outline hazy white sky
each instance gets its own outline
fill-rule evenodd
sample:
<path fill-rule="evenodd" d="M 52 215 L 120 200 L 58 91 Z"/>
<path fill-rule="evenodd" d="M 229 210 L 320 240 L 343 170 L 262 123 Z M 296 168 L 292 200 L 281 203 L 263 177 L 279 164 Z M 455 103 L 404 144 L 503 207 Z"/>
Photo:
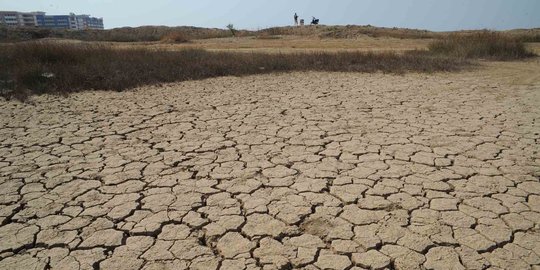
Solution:
<path fill-rule="evenodd" d="M 540 27 L 540 0 L 310 0 L 273 0 L 269 1 L 253 0 L 0 0 L 0 10 L 33 11 L 44 11 L 50 14 L 65 14 L 72 12 L 79 14 L 90 14 L 97 17 L 103 17 L 106 28 L 127 26 L 158 25 L 178 26 L 183 25 L 224 28 L 227 24 L 232 23 L 238 28 L 255 29 L 292 24 L 294 11 L 308 20 L 313 16 L 320 18 L 322 24 L 355 24 L 364 25 L 369 24 L 377 26 L 419 28 L 439 31 L 484 28 L 501 30 L 506 29 Z"/>

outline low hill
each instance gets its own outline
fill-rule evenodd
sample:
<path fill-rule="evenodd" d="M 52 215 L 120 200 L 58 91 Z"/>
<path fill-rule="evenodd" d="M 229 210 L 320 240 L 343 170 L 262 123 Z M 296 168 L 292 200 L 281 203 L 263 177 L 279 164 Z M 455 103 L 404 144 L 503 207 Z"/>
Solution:
<path fill-rule="evenodd" d="M 13 42 L 46 38 L 55 38 L 72 39 L 86 41 L 142 42 L 149 42 L 158 41 L 172 34 L 181 35 L 189 39 L 201 39 L 231 37 L 231 32 L 225 29 L 193 27 L 189 26 L 170 27 L 164 26 L 144 26 L 140 27 L 127 27 L 104 30 L 86 30 L 82 31 L 29 28 L 10 28 L 0 27 L 0 42 Z M 461 31 L 451 32 L 435 32 L 426 30 L 399 28 L 387 28 L 383 27 L 350 25 L 344 26 L 331 26 L 320 25 L 314 26 L 294 27 L 290 26 L 269 28 L 256 31 L 244 30 L 237 31 L 236 35 L 241 36 L 310 36 L 320 38 L 354 39 L 366 36 L 375 37 L 386 37 L 406 39 L 430 39 L 443 37 L 452 34 L 467 34 L 476 33 L 484 30 Z M 516 36 L 524 41 L 531 42 L 540 42 L 540 28 L 533 29 L 519 29 L 507 31 L 500 31 L 506 34 Z"/>
<path fill-rule="evenodd" d="M 86 41 L 102 41 L 133 42 L 158 41 L 164 37 L 172 33 L 181 33 L 192 39 L 198 39 L 226 37 L 231 35 L 230 31 L 221 29 L 192 27 L 188 26 L 173 27 L 159 26 L 144 26 L 140 27 L 127 27 L 104 30 L 85 30 L 81 31 L 65 30 L 42 29 L 36 28 L 0 28 L 0 42 L 8 42 L 29 40 L 45 38 L 57 38 L 72 39 Z"/>

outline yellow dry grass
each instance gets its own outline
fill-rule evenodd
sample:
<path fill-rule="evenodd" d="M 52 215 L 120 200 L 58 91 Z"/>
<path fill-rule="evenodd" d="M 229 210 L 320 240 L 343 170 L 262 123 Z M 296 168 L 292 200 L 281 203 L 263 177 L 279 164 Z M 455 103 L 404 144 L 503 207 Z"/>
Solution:
<path fill-rule="evenodd" d="M 365 36 L 360 38 L 348 39 L 320 38 L 313 36 L 272 36 L 272 39 L 260 39 L 255 37 L 222 38 L 193 40 L 188 43 L 139 42 L 104 42 L 98 41 L 88 42 L 75 40 L 61 39 L 44 39 L 50 42 L 59 43 L 85 43 L 106 45 L 121 49 L 150 49 L 175 51 L 187 49 L 204 49 L 210 51 L 220 51 L 253 53 L 289 53 L 312 52 L 386 52 L 390 51 L 397 52 L 404 52 L 414 50 L 427 50 L 429 45 L 434 39 L 402 39 L 386 37 L 373 37 Z M 540 43 L 527 43 L 527 47 L 536 54 L 540 56 Z M 0 48 L 3 46 L 9 46 L 9 43 L 0 44 Z"/>
<path fill-rule="evenodd" d="M 89 43 L 111 45 L 118 48 L 146 48 L 170 50 L 197 49 L 204 49 L 212 51 L 251 52 L 280 53 L 321 52 L 356 51 L 369 52 L 389 51 L 400 52 L 415 50 L 426 50 L 433 39 L 403 39 L 387 37 L 372 37 L 366 36 L 348 39 L 342 38 L 337 39 L 331 38 L 321 38 L 314 36 L 274 36 L 268 39 L 262 39 L 252 36 L 248 37 L 201 39 L 192 41 L 188 43 L 137 42 L 87 42 Z M 528 43 L 527 45 L 535 54 L 540 54 L 540 43 Z M 50 39 L 55 42 L 74 42 L 79 43 L 83 41 Z"/>
<path fill-rule="evenodd" d="M 280 36 L 272 39 L 260 39 L 256 37 L 220 38 L 211 39 L 193 40 L 189 43 L 175 44 L 170 44 L 155 42 L 133 42 L 129 43 L 123 42 L 90 42 L 95 43 L 111 45 L 120 48 L 149 48 L 171 50 L 194 49 L 205 49 L 211 51 L 256 52 L 275 53 L 314 52 L 363 51 L 361 52 L 393 51 L 400 52 L 414 50 L 425 50 L 432 39 L 400 39 L 384 37 L 377 38 L 369 37 L 350 39 L 323 39 L 316 37 L 294 36 Z"/>

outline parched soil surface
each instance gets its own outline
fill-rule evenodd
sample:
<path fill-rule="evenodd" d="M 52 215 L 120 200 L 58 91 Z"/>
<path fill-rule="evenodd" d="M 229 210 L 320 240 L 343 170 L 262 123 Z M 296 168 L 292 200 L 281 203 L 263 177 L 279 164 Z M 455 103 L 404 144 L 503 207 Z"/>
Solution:
<path fill-rule="evenodd" d="M 534 269 L 540 265 L 540 65 L 537 60 L 524 63 L 486 64 L 478 70 L 451 74 L 421 74 L 397 75 L 337 73 L 298 73 L 237 78 L 230 77 L 143 88 L 124 93 L 86 92 L 65 97 L 41 96 L 26 104 L 0 100 L 0 269 L 287 269 L 291 268 L 328 269 L 394 268 L 399 269 Z"/>

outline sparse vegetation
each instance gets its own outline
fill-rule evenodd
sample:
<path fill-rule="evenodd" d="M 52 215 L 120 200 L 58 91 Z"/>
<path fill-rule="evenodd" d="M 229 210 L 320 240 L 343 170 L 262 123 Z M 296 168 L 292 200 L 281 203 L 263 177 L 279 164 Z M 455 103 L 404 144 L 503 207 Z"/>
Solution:
<path fill-rule="evenodd" d="M 523 42 L 536 43 L 540 42 L 540 34 L 536 34 L 532 33 L 534 34 L 526 34 L 518 35 L 518 39 Z"/>
<path fill-rule="evenodd" d="M 271 35 L 265 32 L 262 32 L 256 36 L 256 39 L 265 40 L 273 40 L 280 39 L 283 37 L 276 35 Z"/>
<path fill-rule="evenodd" d="M 534 55 L 525 48 L 522 36 L 483 31 L 450 35 L 436 40 L 430 45 L 428 51 L 412 51 L 401 53 L 384 52 L 374 53 L 351 52 L 278 54 L 229 52 L 212 52 L 196 49 L 170 51 L 141 48 L 108 46 L 85 43 L 37 42 L 5 44 L 0 50 L 0 95 L 8 98 L 15 97 L 23 99 L 30 94 L 53 93 L 67 93 L 92 89 L 120 91 L 138 86 L 157 83 L 193 80 L 221 76 L 237 76 L 277 72 L 304 71 L 384 72 L 389 73 L 452 71 L 460 70 L 472 64 L 471 59 L 507 60 L 522 59 Z M 184 31 L 167 33 L 162 40 L 166 42 L 189 42 Z M 277 31 L 260 32 L 256 38 L 267 39 L 275 39 Z"/>
<path fill-rule="evenodd" d="M 32 40 L 46 38 L 60 38 L 87 41 L 139 42 L 156 42 L 173 33 L 181 33 L 191 40 L 198 39 L 219 38 L 230 37 L 231 29 L 214 29 L 182 26 L 178 27 L 155 26 L 127 27 L 104 30 L 87 30 L 81 31 L 32 28 L 8 28 L 0 26 L 0 42 L 11 42 Z M 345 39 L 361 38 L 367 36 L 376 38 L 383 37 L 406 39 L 428 39 L 443 38 L 453 34 L 474 34 L 482 31 L 444 32 L 435 32 L 417 29 L 376 27 L 368 25 L 364 26 L 353 25 L 341 26 L 326 26 L 322 25 L 314 26 L 307 25 L 302 27 L 275 27 L 254 31 L 234 29 L 236 36 L 285 36 L 289 35 L 300 36 L 308 36 L 324 38 Z M 512 36 L 524 42 L 540 42 L 540 29 L 517 29 L 500 33 L 506 36 Z"/>
<path fill-rule="evenodd" d="M 433 56 L 426 52 L 419 51 L 401 54 L 391 53 L 366 53 L 356 52 L 280 54 L 213 52 L 197 50 L 166 51 L 142 49 L 114 49 L 110 47 L 82 44 L 67 44 L 36 42 L 3 47 L 0 51 L 0 59 L 6 63 L 0 66 L 0 76 L 6 85 L 10 81 L 10 87 L 5 86 L 2 95 L 7 98 L 14 97 L 23 99 L 30 94 L 53 93 L 67 93 L 91 89 L 119 91 L 143 85 L 159 83 L 200 79 L 221 76 L 237 76 L 277 72 L 300 71 L 338 71 L 361 72 L 384 72 L 391 73 L 453 71 L 466 67 L 469 63 L 465 60 Z"/>
<path fill-rule="evenodd" d="M 356 26 L 350 25 L 348 26 L 340 27 L 326 31 L 320 32 L 320 37 L 325 38 L 356 38 L 364 36 L 367 36 L 375 38 L 382 37 L 387 37 L 403 39 L 433 39 L 444 34 L 429 31 L 425 30 L 411 29 L 401 28 L 394 28 L 374 27 L 370 25 L 364 26 Z"/>
<path fill-rule="evenodd" d="M 231 33 L 233 37 L 237 35 L 236 34 L 237 30 L 235 29 L 233 24 L 228 24 L 226 27 Z"/>
<path fill-rule="evenodd" d="M 101 41 L 124 42 L 156 42 L 161 40 L 172 33 L 181 34 L 190 39 L 222 38 L 230 36 L 229 30 L 223 29 L 216 29 L 192 27 L 176 27 L 154 26 L 133 27 L 128 27 L 105 30 L 86 30 L 82 31 L 64 30 L 54 30 L 35 28 L 0 28 L 0 42 L 10 42 L 25 41 L 46 38 L 58 38 L 79 40 L 86 41 Z"/>
<path fill-rule="evenodd" d="M 180 32 L 172 32 L 170 33 L 165 35 L 161 38 L 161 42 L 168 43 L 186 43 L 190 42 L 190 39 L 184 33 Z"/>
<path fill-rule="evenodd" d="M 433 53 L 453 57 L 472 59 L 510 60 L 521 59 L 533 56 L 532 52 L 528 51 L 523 42 L 519 37 L 512 36 L 494 32 L 484 31 L 484 32 L 468 34 L 453 34 L 443 39 L 437 40 L 430 45 L 429 50 Z"/>

